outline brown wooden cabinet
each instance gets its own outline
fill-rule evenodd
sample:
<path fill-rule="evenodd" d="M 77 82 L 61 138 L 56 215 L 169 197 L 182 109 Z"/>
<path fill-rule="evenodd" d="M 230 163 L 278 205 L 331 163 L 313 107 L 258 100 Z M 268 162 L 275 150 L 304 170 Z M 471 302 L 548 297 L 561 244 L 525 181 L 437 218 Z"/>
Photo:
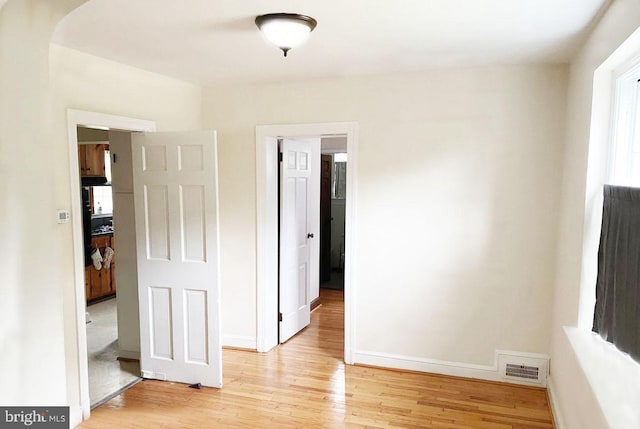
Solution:
<path fill-rule="evenodd" d="M 91 294 L 91 271 L 92 267 L 85 267 L 85 271 L 84 275 L 85 281 L 85 295 L 87 302 L 90 298 Z"/>
<path fill-rule="evenodd" d="M 86 300 L 90 301 L 112 295 L 116 293 L 115 270 L 115 256 L 114 256 L 109 267 L 103 266 L 101 270 L 96 270 L 94 266 L 85 267 L 85 284 Z M 100 249 L 100 253 L 104 259 L 106 246 L 108 246 L 115 250 L 115 241 L 112 235 L 102 235 L 92 237 L 92 247 Z"/>
<path fill-rule="evenodd" d="M 116 270 L 116 266 L 115 261 L 116 263 L 115 250 L 115 240 L 114 236 L 111 236 L 110 244 L 111 244 L 110 248 L 114 249 L 114 254 L 112 258 L 110 268 L 109 267 L 110 275 L 111 289 L 114 294 L 116 293 L 116 278 L 115 274 Z"/>
<path fill-rule="evenodd" d="M 78 147 L 78 155 L 80 167 L 80 173 L 81 177 L 101 177 L 105 176 L 105 151 L 109 146 L 106 144 L 80 144 Z"/>

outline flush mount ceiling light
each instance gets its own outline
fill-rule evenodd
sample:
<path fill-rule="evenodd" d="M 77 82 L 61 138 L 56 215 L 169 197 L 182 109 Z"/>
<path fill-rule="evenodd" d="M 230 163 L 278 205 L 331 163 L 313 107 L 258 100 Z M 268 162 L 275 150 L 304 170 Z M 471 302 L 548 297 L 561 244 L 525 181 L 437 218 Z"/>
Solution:
<path fill-rule="evenodd" d="M 286 13 L 274 13 L 257 16 L 255 22 L 257 26 L 267 39 L 271 43 L 281 49 L 286 57 L 289 50 L 305 42 L 318 23 L 315 19 L 305 15 Z"/>

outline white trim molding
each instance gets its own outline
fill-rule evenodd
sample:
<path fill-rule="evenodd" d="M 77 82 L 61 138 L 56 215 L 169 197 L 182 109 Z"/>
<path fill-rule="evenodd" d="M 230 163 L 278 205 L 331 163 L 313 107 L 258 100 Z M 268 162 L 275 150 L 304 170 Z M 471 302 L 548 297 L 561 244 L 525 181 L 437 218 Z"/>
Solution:
<path fill-rule="evenodd" d="M 370 351 L 358 350 L 354 353 L 354 363 L 387 368 L 398 369 L 454 376 L 480 379 L 494 381 L 505 381 L 499 376 L 497 364 L 491 366 L 447 361 L 403 355 L 383 353 Z"/>
<path fill-rule="evenodd" d="M 70 406 L 69 415 L 69 428 L 73 428 L 80 424 L 82 422 L 83 418 L 83 409 L 82 405 L 72 405 L 74 406 Z"/>
<path fill-rule="evenodd" d="M 138 351 L 120 350 L 118 353 L 119 357 L 123 358 L 128 359 L 140 360 L 140 352 Z"/>
<path fill-rule="evenodd" d="M 567 429 L 560 407 L 558 400 L 558 395 L 556 391 L 555 385 L 551 376 L 549 376 L 547 380 L 547 387 L 548 397 L 551 409 L 554 422 L 555 429 Z"/>
<path fill-rule="evenodd" d="M 348 364 L 353 363 L 353 352 L 352 348 L 355 344 L 355 318 L 356 270 L 354 266 L 356 251 L 354 244 L 356 240 L 357 174 L 358 140 L 358 124 L 353 122 L 277 125 L 256 125 L 256 190 L 257 302 L 257 330 L 256 347 L 259 352 L 265 352 L 276 346 L 278 342 L 277 332 L 278 326 L 277 318 L 278 268 L 277 264 L 278 244 L 278 206 L 277 202 L 278 182 L 277 138 L 346 136 L 348 161 L 345 227 L 345 322 L 344 360 Z"/>
<path fill-rule="evenodd" d="M 413 371 L 469 378 L 508 383 L 531 387 L 545 388 L 545 386 L 505 377 L 501 372 L 498 364 L 499 356 L 504 354 L 541 358 L 548 358 L 546 355 L 499 350 L 495 351 L 494 365 L 481 365 L 462 362 L 446 361 L 420 357 L 361 350 L 355 350 L 354 355 L 354 363 L 379 367 Z"/>
<path fill-rule="evenodd" d="M 243 336 L 227 336 L 222 336 L 222 347 L 227 347 L 244 349 L 257 350 L 257 342 L 255 337 Z"/>

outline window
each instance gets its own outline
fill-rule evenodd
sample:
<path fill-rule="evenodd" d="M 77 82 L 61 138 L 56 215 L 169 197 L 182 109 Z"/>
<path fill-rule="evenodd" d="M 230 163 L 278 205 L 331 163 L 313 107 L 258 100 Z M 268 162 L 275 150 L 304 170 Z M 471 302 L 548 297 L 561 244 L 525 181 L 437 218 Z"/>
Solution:
<path fill-rule="evenodd" d="M 604 196 L 598 256 L 598 270 L 595 293 L 596 299 L 592 330 L 640 363 L 640 272 L 638 268 L 640 259 L 640 62 L 615 76 L 615 82 L 611 140 L 607 179 L 608 184 L 604 185 Z"/>
<path fill-rule="evenodd" d="M 347 153 L 337 153 L 333 155 L 333 158 L 332 199 L 346 199 L 346 179 L 347 157 Z"/>
<path fill-rule="evenodd" d="M 614 128 L 612 136 L 612 141 L 608 175 L 608 183 L 615 185 L 640 187 L 640 63 L 618 76 L 615 86 L 614 117 Z"/>
<path fill-rule="evenodd" d="M 93 205 L 94 209 L 94 214 L 113 214 L 112 191 L 111 186 L 93 186 L 93 197 L 94 201 Z"/>
<path fill-rule="evenodd" d="M 112 190 L 111 186 L 93 186 L 93 206 L 94 214 L 113 214 L 113 209 Z M 108 182 L 111 182 L 111 175 L 110 152 L 107 148 L 105 151 L 105 175 Z"/>

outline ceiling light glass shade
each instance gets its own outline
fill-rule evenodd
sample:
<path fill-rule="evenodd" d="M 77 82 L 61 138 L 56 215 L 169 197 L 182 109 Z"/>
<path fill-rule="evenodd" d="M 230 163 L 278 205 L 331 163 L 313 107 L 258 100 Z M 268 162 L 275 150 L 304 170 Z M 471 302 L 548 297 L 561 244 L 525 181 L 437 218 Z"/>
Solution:
<path fill-rule="evenodd" d="M 304 15 L 284 13 L 265 14 L 256 17 L 255 22 L 268 41 L 281 49 L 286 57 L 289 50 L 305 42 L 317 24 L 316 20 L 310 17 Z"/>

